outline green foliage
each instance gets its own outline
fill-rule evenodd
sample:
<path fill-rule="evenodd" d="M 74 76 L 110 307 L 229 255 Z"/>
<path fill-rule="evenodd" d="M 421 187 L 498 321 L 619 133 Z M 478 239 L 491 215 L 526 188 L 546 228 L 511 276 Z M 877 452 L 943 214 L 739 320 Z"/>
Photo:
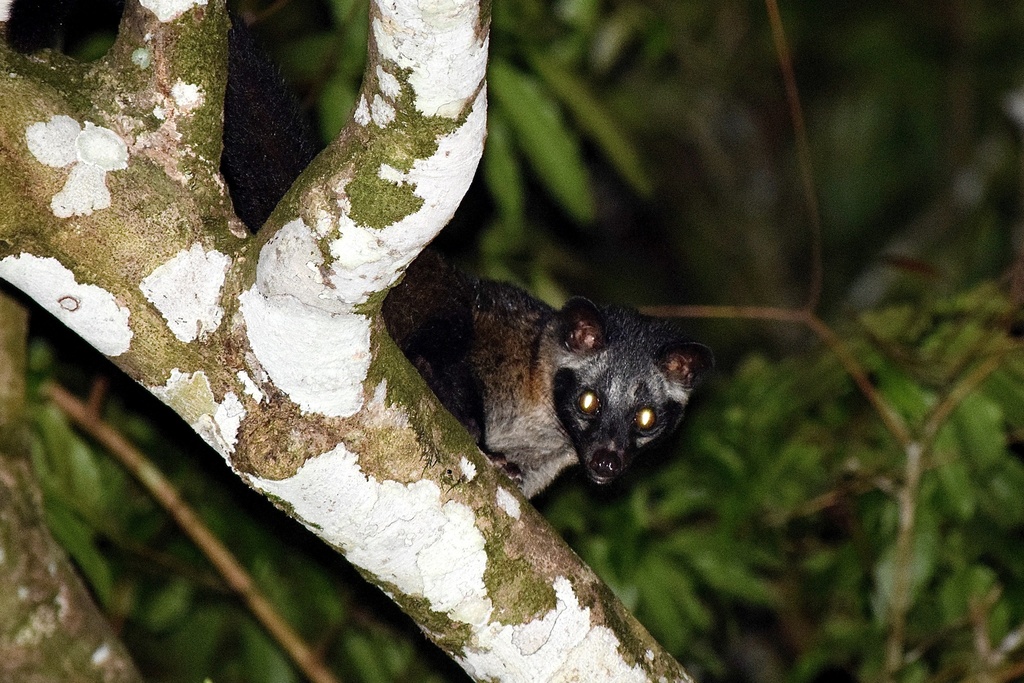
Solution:
<path fill-rule="evenodd" d="M 1008 323 L 1020 314 L 990 285 L 916 308 L 895 306 L 868 313 L 845 336 L 876 379 L 883 396 L 904 414 L 921 450 L 920 485 L 909 490 L 907 452 L 889 433 L 827 348 L 774 363 L 753 355 L 693 406 L 677 453 L 636 476 L 619 495 L 609 498 L 591 489 L 572 487 L 550 501 L 544 511 L 583 556 L 635 610 L 657 638 L 695 668 L 723 677 L 746 647 L 762 646 L 789 671 L 786 681 L 811 681 L 824 670 L 844 669 L 864 681 L 882 677 L 886 640 L 893 630 L 894 606 L 906 602 L 906 664 L 897 673 L 900 680 L 960 680 L 981 669 L 996 673 L 1024 659 L 1014 640 L 1024 629 L 1024 559 L 1018 548 L 1024 529 L 1024 423 L 1019 395 L 1024 387 L 1024 346 L 1007 335 Z M 900 498 L 908 489 L 914 503 L 908 555 L 900 557 Z M 1005 658 L 994 664 L 978 646 L 980 637 L 994 650 L 1005 644 Z M 928 424 L 940 406 L 952 409 L 931 440 Z M 1000 362 L 988 375 L 975 374 L 990 358 Z M 905 595 L 897 595 L 899 573 L 906 575 Z"/>
<path fill-rule="evenodd" d="M 594 168 L 591 151 L 596 153 L 630 192 L 648 197 L 654 186 L 637 145 L 615 111 L 601 97 L 587 65 L 591 44 L 602 40 L 601 69 L 610 69 L 646 27 L 634 12 L 626 11 L 606 19 L 599 3 L 583 2 L 553 6 L 529 0 L 512 3 L 495 3 L 492 7 L 492 35 L 493 57 L 489 71 L 490 142 L 483 180 L 497 210 L 482 235 L 483 257 L 481 268 L 501 278 L 527 282 L 549 291 L 552 298 L 564 296 L 545 273 L 552 246 L 536 239 L 541 230 L 555 231 L 549 219 L 526 213 L 526 200 L 547 202 L 558 209 L 559 218 L 584 228 L 595 220 Z M 324 10 L 311 0 L 295 0 L 286 4 L 241 0 L 238 8 L 244 16 L 255 19 L 257 29 L 271 46 L 287 77 L 303 91 L 325 142 L 334 137 L 354 107 L 365 58 L 366 26 L 366 0 L 330 0 L 326 3 L 331 23 L 313 19 Z M 519 262 L 517 268 L 508 268 L 509 256 Z"/>
<path fill-rule="evenodd" d="M 1020 112 L 1012 116 L 1024 69 L 1024 10 L 1007 4 L 852 3 L 803 3 L 782 8 L 808 125 L 825 231 L 825 307 L 878 393 L 910 431 L 915 448 L 899 445 L 833 353 L 791 329 L 738 320 L 699 331 L 723 360 L 717 380 L 697 393 L 675 450 L 643 464 L 612 492 L 565 480 L 541 500 L 544 513 L 663 643 L 705 680 L 815 681 L 840 671 L 862 680 L 962 680 L 981 673 L 1002 681 L 1023 665 L 1024 614 L 1024 355 L 1007 331 L 1020 315 L 1006 300 L 1002 275 L 1020 241 Z M 774 303 L 803 300 L 809 259 L 788 114 L 761 3 L 512 0 L 492 5 L 489 137 L 482 165 L 482 186 L 466 202 L 481 273 L 524 284 L 555 302 L 570 289 L 631 302 Z M 45 490 L 48 520 L 153 680 L 288 681 L 299 677 L 194 548 L 119 468 L 45 403 L 36 404 L 34 461 Z M 461 680 L 394 610 L 342 563 L 239 484 L 182 423 L 161 425 L 157 403 L 120 388 L 106 416 L 153 458 L 251 571 L 277 607 L 349 681 Z M 366 0 L 239 1 L 238 10 L 255 24 L 316 118 L 324 141 L 335 135 L 353 107 L 365 60 Z M 37 384 L 56 370 L 48 352 L 36 345 L 32 362 Z M 886 675 L 886 651 L 899 627 L 904 662 Z M 95 58 L 110 35 L 78 43 L 79 54 Z"/>
<path fill-rule="evenodd" d="M 569 213 L 578 220 L 584 222 L 591 220 L 593 213 L 592 199 L 578 143 L 573 133 L 566 125 L 557 106 L 543 90 L 537 80 L 496 57 L 490 64 L 488 78 L 490 92 L 529 161 L 540 179 Z"/>
<path fill-rule="evenodd" d="M 304 680 L 300 673 L 163 509 L 159 508 L 111 456 L 72 427 L 56 407 L 41 398 L 40 387 L 58 373 L 66 383 L 78 384 L 75 371 L 57 364 L 48 346 L 36 341 L 30 351 L 30 384 L 35 401 L 30 405 L 34 421 L 33 463 L 43 489 L 48 523 L 114 621 L 123 625 L 123 636 L 148 681 L 214 680 L 218 682 L 277 683 Z M 103 416 L 155 463 L 210 528 L 250 572 L 258 586 L 284 618 L 319 651 L 345 682 L 462 680 L 457 668 L 437 655 L 423 637 L 379 591 L 365 583 L 342 559 L 257 495 L 245 490 L 219 459 L 178 419 L 166 425 L 154 417 L 168 413 L 155 399 L 127 384 L 116 386 Z M 93 354 L 79 344 L 71 344 L 78 364 L 93 358 Z"/>

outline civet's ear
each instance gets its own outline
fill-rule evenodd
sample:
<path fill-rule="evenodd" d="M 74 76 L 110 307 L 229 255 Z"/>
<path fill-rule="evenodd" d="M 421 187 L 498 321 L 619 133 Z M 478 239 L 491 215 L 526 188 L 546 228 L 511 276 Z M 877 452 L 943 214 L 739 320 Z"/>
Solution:
<path fill-rule="evenodd" d="M 566 348 L 575 353 L 588 353 L 602 349 L 605 345 L 605 326 L 603 316 L 597 307 L 588 299 L 581 297 L 574 297 L 567 302 L 558 314 L 561 321 L 561 336 Z"/>
<path fill-rule="evenodd" d="M 660 366 L 669 379 L 680 384 L 687 390 L 691 390 L 704 381 L 714 368 L 714 359 L 712 351 L 705 345 L 695 342 L 676 342 L 663 349 L 660 355 Z"/>

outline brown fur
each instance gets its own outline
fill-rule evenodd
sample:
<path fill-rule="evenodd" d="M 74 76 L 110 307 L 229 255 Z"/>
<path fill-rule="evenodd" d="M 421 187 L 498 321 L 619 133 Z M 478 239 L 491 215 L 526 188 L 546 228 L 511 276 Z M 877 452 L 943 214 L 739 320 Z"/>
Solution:
<path fill-rule="evenodd" d="M 537 494 L 567 467 L 580 461 L 591 480 L 603 484 L 622 474 L 638 451 L 674 431 L 691 391 L 714 364 L 708 348 L 683 338 L 669 324 L 617 307 L 598 307 L 584 299 L 573 299 L 559 312 L 514 286 L 472 278 L 453 269 L 433 252 L 425 252 L 409 269 L 403 282 L 392 291 L 385 303 L 384 316 L 390 333 L 448 410 L 471 432 L 483 449 L 515 479 L 528 497 Z M 583 391 L 601 396 L 600 409 L 587 416 L 579 413 L 578 400 Z M 658 411 L 657 427 L 639 431 L 634 428 L 636 410 Z"/>

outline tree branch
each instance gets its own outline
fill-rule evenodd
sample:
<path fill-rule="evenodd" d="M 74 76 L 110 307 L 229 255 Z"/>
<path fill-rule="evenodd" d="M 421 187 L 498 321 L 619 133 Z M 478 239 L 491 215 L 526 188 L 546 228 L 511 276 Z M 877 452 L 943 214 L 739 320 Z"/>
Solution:
<path fill-rule="evenodd" d="M 386 334 L 379 313 L 385 292 L 454 213 L 480 159 L 485 131 L 485 73 L 490 5 L 475 2 L 371 2 L 370 58 L 354 119 L 298 180 L 256 238 L 238 231 L 216 171 L 226 15 L 219 0 L 165 18 L 129 1 L 119 40 L 107 58 L 85 68 L 57 55 L 27 58 L 0 47 L 0 157 L 5 169 L 0 195 L 14 199 L 0 208 L 0 276 L 25 291 L 185 418 L 243 479 L 338 550 L 413 617 L 430 637 L 479 680 L 684 680 L 689 678 L 479 451 L 460 425 L 444 411 Z"/>
<path fill-rule="evenodd" d="M 158 469 L 113 428 L 102 420 L 97 412 L 58 385 L 50 385 L 44 389 L 50 399 L 77 425 L 95 439 L 117 458 L 172 517 L 183 531 L 211 562 L 231 589 L 247 604 L 251 612 L 312 683 L 338 683 L 338 679 L 327 668 L 322 661 L 281 616 L 257 586 L 252 577 L 202 521 Z"/>
<path fill-rule="evenodd" d="M 40 492 L 30 467 L 25 422 L 25 392 L 27 316 L 23 307 L 0 290 L 0 681 L 75 682 L 137 683 L 142 681 L 126 650 L 92 600 L 67 557 L 47 530 Z"/>

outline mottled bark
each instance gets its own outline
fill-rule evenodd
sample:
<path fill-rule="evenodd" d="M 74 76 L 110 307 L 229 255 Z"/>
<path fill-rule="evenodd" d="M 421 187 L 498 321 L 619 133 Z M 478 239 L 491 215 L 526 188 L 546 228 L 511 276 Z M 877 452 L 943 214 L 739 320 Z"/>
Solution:
<path fill-rule="evenodd" d="M 141 679 L 126 651 L 75 572 L 66 554 L 50 535 L 45 522 L 40 492 L 31 470 L 25 424 L 25 365 L 27 318 L 24 308 L 0 291 L 0 680 L 22 683 L 130 683 Z"/>
<path fill-rule="evenodd" d="M 224 80 L 224 36 L 227 19 L 222 2 L 212 1 L 162 16 L 129 1 L 117 43 L 105 59 L 81 66 L 54 54 L 30 59 L 0 49 L 0 148 L 0 198 L 0 269 L 0 275 L 27 292 L 186 419 L 244 480 L 337 549 L 416 620 L 429 636 L 479 680 L 683 680 L 686 675 L 479 451 L 460 425 L 446 413 L 386 335 L 379 315 L 383 294 L 452 216 L 479 162 L 485 134 L 489 5 L 472 0 L 372 2 L 368 67 L 353 120 L 300 178 L 256 237 L 249 236 L 233 215 L 217 167 Z"/>

